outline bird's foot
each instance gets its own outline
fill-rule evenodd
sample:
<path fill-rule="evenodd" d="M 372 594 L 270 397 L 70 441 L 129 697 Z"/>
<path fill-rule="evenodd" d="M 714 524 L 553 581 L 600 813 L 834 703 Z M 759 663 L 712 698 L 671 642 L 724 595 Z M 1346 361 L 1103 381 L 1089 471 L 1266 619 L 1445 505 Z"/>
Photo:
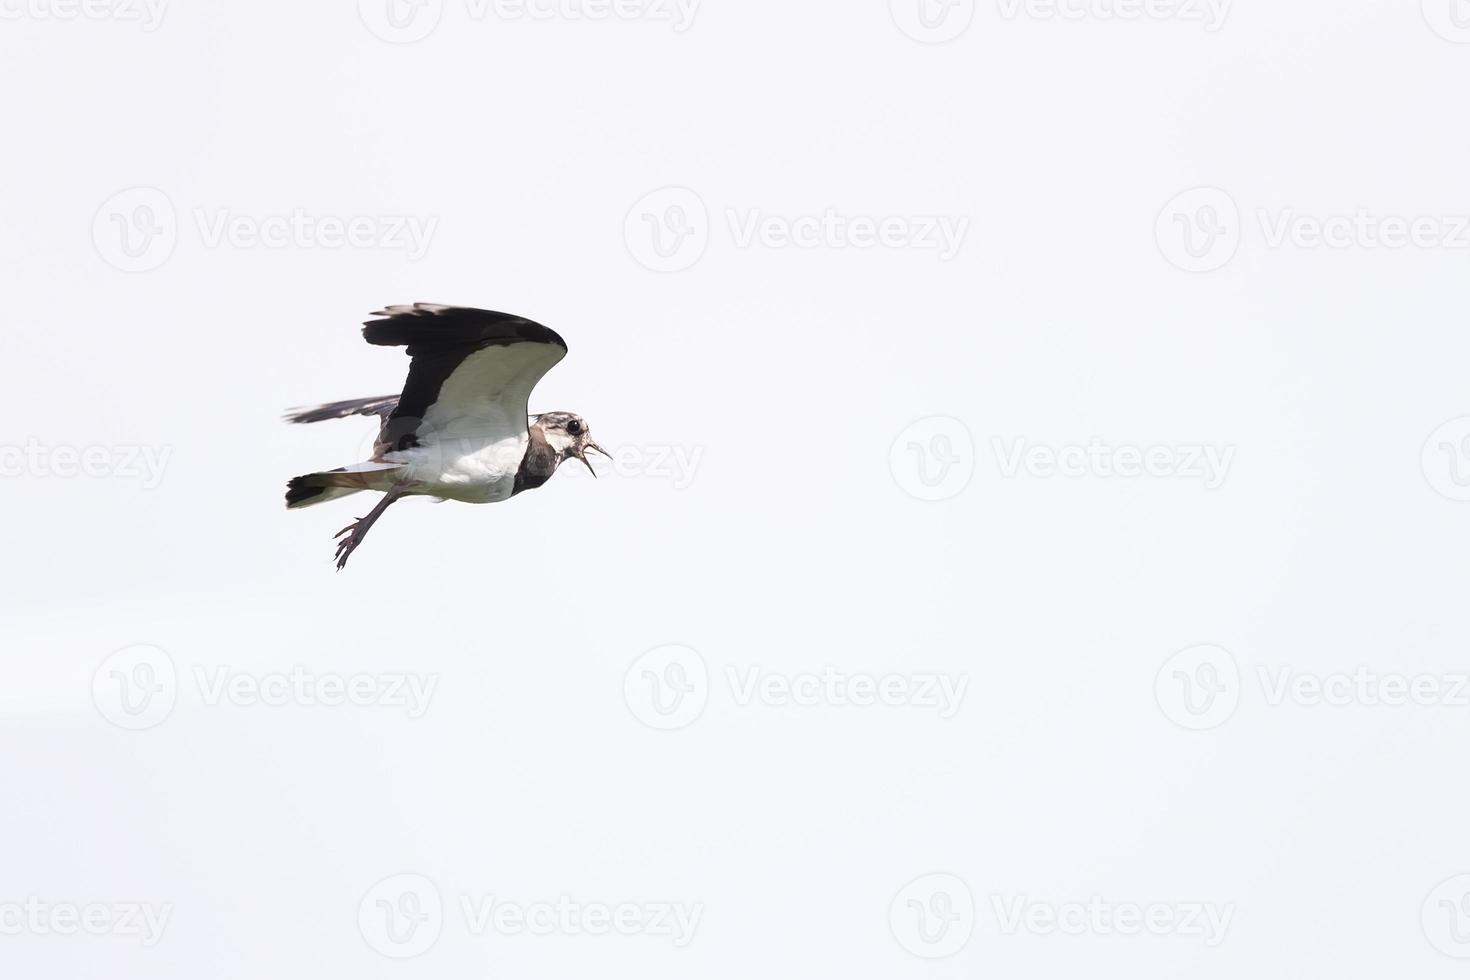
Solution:
<path fill-rule="evenodd" d="M 341 539 L 337 547 L 336 564 L 339 571 L 344 568 L 350 556 L 360 544 L 369 530 L 390 505 L 418 484 L 411 481 L 401 481 L 385 492 L 384 496 L 368 515 L 357 520 L 337 533 L 336 537 Z"/>
<path fill-rule="evenodd" d="M 338 571 L 344 569 L 350 556 L 361 542 L 372 522 L 365 518 L 360 518 L 340 531 L 333 537 L 339 539 L 337 546 L 335 559 Z"/>

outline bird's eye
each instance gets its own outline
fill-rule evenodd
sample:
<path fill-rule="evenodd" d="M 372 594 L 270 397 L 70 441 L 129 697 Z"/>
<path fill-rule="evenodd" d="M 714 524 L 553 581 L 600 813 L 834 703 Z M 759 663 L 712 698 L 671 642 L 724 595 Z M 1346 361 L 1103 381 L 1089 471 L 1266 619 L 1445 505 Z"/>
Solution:
<path fill-rule="evenodd" d="M 579 435 L 582 433 L 583 429 L 582 423 L 576 420 L 571 420 L 566 427 L 568 432 L 573 435 Z"/>

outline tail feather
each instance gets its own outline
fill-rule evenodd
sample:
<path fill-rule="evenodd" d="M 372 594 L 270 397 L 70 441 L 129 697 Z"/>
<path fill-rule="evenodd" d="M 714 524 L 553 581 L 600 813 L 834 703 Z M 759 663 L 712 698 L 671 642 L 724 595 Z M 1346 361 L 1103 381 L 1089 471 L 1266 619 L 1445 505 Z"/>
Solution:
<path fill-rule="evenodd" d="M 297 509 L 321 503 L 360 492 L 366 488 L 360 487 L 344 487 L 323 483 L 321 479 L 331 474 L 311 474 L 294 478 L 289 481 L 286 493 L 286 504 L 288 509 Z"/>
<path fill-rule="evenodd" d="M 287 482 L 286 501 L 288 509 L 297 509 L 367 490 L 383 490 L 392 485 L 392 472 L 403 468 L 401 463 L 368 461 L 350 466 L 296 477 Z"/>

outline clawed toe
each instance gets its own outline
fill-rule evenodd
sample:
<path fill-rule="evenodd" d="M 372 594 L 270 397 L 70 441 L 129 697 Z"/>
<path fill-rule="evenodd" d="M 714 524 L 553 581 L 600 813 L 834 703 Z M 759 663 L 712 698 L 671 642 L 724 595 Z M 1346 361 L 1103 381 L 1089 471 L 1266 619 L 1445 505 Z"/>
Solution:
<path fill-rule="evenodd" d="M 350 555 L 354 551 L 361 539 L 357 532 L 361 523 L 360 520 L 339 532 L 335 537 L 339 538 L 334 559 L 339 571 L 344 568 Z"/>
<path fill-rule="evenodd" d="M 355 521 L 340 531 L 334 536 L 338 541 L 335 562 L 339 571 L 344 568 L 350 556 L 361 543 L 374 523 L 390 505 L 416 484 L 409 482 L 400 482 L 386 492 L 383 498 L 369 514 Z"/>

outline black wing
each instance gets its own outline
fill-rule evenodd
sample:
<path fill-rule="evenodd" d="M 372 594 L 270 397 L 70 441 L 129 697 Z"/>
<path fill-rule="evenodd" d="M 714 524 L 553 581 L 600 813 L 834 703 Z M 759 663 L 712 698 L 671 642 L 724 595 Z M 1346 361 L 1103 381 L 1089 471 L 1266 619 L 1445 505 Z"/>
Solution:
<path fill-rule="evenodd" d="M 373 416 L 388 417 L 399 402 L 398 394 L 373 398 L 343 400 L 315 406 L 289 409 L 284 417 L 286 421 L 294 423 L 313 423 L 326 420 L 345 418 L 353 416 Z"/>
<path fill-rule="evenodd" d="M 559 335 L 543 325 L 521 317 L 489 310 L 418 303 L 408 306 L 390 306 L 374 315 L 384 318 L 366 322 L 362 335 L 372 345 L 405 347 L 412 360 L 403 391 L 384 424 L 380 450 L 388 451 L 434 442 L 434 433 L 450 426 L 461 432 L 470 424 L 480 435 L 492 439 L 526 436 L 528 395 L 544 374 L 564 357 L 568 347 Z"/>

